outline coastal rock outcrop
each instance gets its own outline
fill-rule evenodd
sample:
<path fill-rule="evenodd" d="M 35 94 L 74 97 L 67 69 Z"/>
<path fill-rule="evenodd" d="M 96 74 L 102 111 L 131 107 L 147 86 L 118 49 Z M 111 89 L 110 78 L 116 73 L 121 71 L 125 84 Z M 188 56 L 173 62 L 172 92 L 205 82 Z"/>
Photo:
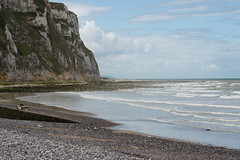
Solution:
<path fill-rule="evenodd" d="M 80 81 L 84 81 L 90 79 L 99 79 L 100 77 L 97 63 L 92 52 L 86 47 L 80 38 L 78 21 L 77 17 L 73 12 L 69 11 L 65 5 L 61 3 L 53 3 L 46 0 L 0 0 L 0 81 Z"/>

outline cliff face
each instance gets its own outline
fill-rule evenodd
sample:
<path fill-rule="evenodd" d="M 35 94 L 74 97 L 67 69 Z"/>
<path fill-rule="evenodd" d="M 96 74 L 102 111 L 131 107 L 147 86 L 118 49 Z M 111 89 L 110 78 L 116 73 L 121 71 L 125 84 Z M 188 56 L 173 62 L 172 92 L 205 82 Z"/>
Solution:
<path fill-rule="evenodd" d="M 65 5 L 61 3 L 49 3 L 48 0 L 0 0 L 0 81 L 47 81 L 51 80 L 62 81 L 83 81 L 89 79 L 99 79 L 100 77 L 97 63 L 92 52 L 84 46 L 84 44 L 80 38 L 78 20 L 76 15 L 67 9 Z"/>

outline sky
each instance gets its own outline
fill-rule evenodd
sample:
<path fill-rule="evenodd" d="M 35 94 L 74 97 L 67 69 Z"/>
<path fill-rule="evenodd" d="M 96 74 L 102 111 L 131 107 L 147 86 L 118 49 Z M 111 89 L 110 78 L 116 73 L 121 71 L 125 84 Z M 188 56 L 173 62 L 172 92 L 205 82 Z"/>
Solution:
<path fill-rule="evenodd" d="M 109 76 L 117 78 L 140 79 L 156 79 L 189 78 L 240 78 L 240 0 L 49 0 L 52 2 L 62 2 L 72 11 L 77 14 L 79 21 L 79 26 L 80 36 L 86 46 L 93 51 L 98 64 L 101 76 Z"/>

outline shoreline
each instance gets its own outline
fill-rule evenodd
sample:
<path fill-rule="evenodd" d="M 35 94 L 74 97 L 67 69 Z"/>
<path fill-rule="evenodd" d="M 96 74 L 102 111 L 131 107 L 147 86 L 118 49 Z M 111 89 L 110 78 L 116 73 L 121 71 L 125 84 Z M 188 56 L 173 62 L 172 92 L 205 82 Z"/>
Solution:
<path fill-rule="evenodd" d="M 74 158 L 74 156 L 83 157 L 83 158 L 92 154 L 92 158 L 99 156 L 103 159 L 115 158 L 124 159 L 194 159 L 238 159 L 240 156 L 240 150 L 233 149 L 229 149 L 222 147 L 209 146 L 200 144 L 173 139 L 158 137 L 135 132 L 116 130 L 109 128 L 118 125 L 102 119 L 92 117 L 92 113 L 88 113 L 72 111 L 56 107 L 48 106 L 26 102 L 22 102 L 18 100 L 14 99 L 14 97 L 19 96 L 29 95 L 34 93 L 0 93 L 0 104 L 8 105 L 14 109 L 20 104 L 23 104 L 28 107 L 28 112 L 34 112 L 40 116 L 44 115 L 71 120 L 77 123 L 65 123 L 42 121 L 13 120 L 0 118 L 1 135 L 6 139 L 10 138 L 13 133 L 15 137 L 20 134 L 27 139 L 27 142 L 32 143 L 32 139 L 37 138 L 38 141 L 51 141 L 53 145 L 61 143 L 60 144 L 68 148 L 69 154 L 65 154 L 69 158 Z M 79 150 L 71 151 L 71 148 L 78 146 L 81 143 Z M 11 146 L 3 144 L 5 150 L 11 150 Z M 29 158 L 31 155 L 28 151 L 28 154 L 24 153 L 21 156 Z M 21 136 L 20 139 L 14 141 L 23 147 L 27 144 L 20 144 L 16 141 L 21 141 Z M 86 149 L 86 152 L 81 152 L 83 148 L 91 148 L 91 150 Z M 56 157 L 61 158 L 61 154 L 56 153 Z M 79 151 L 81 155 L 74 153 Z M 9 156 L 14 158 L 14 154 Z M 38 155 L 37 150 L 34 154 Z M 101 151 L 97 150 L 100 148 Z M 69 155 L 71 153 L 72 157 Z"/>
<path fill-rule="evenodd" d="M 17 99 L 15 98 L 32 95 L 35 93 L 13 93 L 15 94 L 9 93 L 0 93 L 1 98 L 5 100 L 2 101 L 0 98 L 0 111 L 4 108 L 11 110 L 11 114 L 13 114 L 13 112 L 21 112 L 24 114 L 28 113 L 32 114 L 39 115 L 39 117 L 44 116 L 55 118 L 60 120 L 55 121 L 49 120 L 47 117 L 46 120 L 38 120 L 36 119 L 32 121 L 34 121 L 59 122 L 57 121 L 65 123 L 65 119 L 67 123 L 78 123 L 91 122 L 91 125 L 94 125 L 104 127 L 110 127 L 118 125 L 118 124 L 113 123 L 103 119 L 91 117 L 95 114 L 93 114 L 88 112 L 84 112 L 74 111 L 54 106 L 49 106 L 41 104 L 23 101 Z M 17 118 L 20 120 L 33 120 L 27 116 L 24 118 Z M 17 108 L 20 106 L 26 107 L 26 110 L 22 110 Z M 18 119 L 16 118 L 9 118 L 12 119 Z M 14 114 L 18 116 L 20 114 Z M 0 119 L 1 117 L 3 115 L 0 115 Z"/>

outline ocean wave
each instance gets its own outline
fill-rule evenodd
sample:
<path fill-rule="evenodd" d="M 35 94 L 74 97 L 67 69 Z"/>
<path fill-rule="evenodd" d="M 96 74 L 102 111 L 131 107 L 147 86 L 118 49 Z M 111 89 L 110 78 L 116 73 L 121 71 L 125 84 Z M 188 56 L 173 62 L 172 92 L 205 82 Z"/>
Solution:
<path fill-rule="evenodd" d="M 153 100 L 136 99 L 132 99 L 122 98 L 113 97 L 107 96 L 109 97 L 104 97 L 101 95 L 93 95 L 81 93 L 77 93 L 82 97 L 84 98 L 93 99 L 104 100 L 112 102 L 128 102 L 145 103 L 154 103 L 161 104 L 178 105 L 192 106 L 203 107 L 220 108 L 227 108 L 236 109 L 240 109 L 240 106 L 234 105 L 222 105 L 214 104 L 194 103 L 190 103 L 175 101 L 171 101 Z"/>
<path fill-rule="evenodd" d="M 182 92 L 178 93 L 174 96 L 177 97 L 183 97 L 187 98 L 200 97 L 217 97 L 220 95 L 216 94 L 201 94 L 187 93 L 180 93 Z"/>
<path fill-rule="evenodd" d="M 232 116 L 230 117 L 235 116 L 240 117 L 240 113 L 225 112 L 221 112 L 217 111 L 219 112 L 205 111 L 195 111 L 183 110 L 179 110 L 175 109 L 174 112 L 181 113 L 189 113 L 193 115 L 202 114 L 212 115 L 225 116 Z"/>
<path fill-rule="evenodd" d="M 144 95 L 151 96 L 172 96 L 175 94 L 171 92 L 161 91 L 137 91 L 136 93 L 140 94 L 144 96 Z"/>
<path fill-rule="evenodd" d="M 159 83 L 151 85 L 151 86 L 155 87 L 174 88 L 184 88 L 182 87 L 193 88 L 199 87 L 206 88 L 220 86 L 226 85 L 227 84 L 226 82 L 214 81 L 207 81 L 201 82 L 203 81 L 199 81 L 197 82 L 177 82 L 163 83 Z"/>
<path fill-rule="evenodd" d="M 198 96 L 196 94 L 186 93 L 175 93 L 177 94 L 173 96 L 178 97 L 192 98 Z"/>
<path fill-rule="evenodd" d="M 157 117 L 152 119 L 152 120 L 160 123 L 172 124 L 176 125 L 180 125 L 184 126 L 197 128 L 208 129 L 220 131 L 235 132 L 240 132 L 240 126 L 238 125 L 222 123 L 216 122 L 204 121 L 186 120 L 175 120 L 165 119 L 161 117 Z M 202 124 L 204 125 L 201 125 Z"/>
<path fill-rule="evenodd" d="M 221 95 L 217 94 L 198 94 L 199 97 L 219 97 Z"/>
<path fill-rule="evenodd" d="M 236 86 L 240 86 L 240 83 L 231 83 L 230 86 L 232 87 Z"/>
<path fill-rule="evenodd" d="M 239 114 L 235 113 L 216 112 L 206 112 L 190 111 L 186 111 L 173 109 L 160 107 L 155 107 L 147 105 L 138 104 L 128 103 L 124 103 L 122 104 L 127 104 L 131 106 L 145 108 L 156 110 L 160 110 L 171 113 L 177 116 L 188 117 L 190 117 L 204 119 L 212 120 L 226 122 L 240 122 L 239 118 L 240 116 L 240 112 Z M 221 115 L 221 117 L 211 116 L 212 115 Z M 205 114 L 209 116 L 204 116 L 200 114 Z M 230 118 L 224 117 L 225 116 L 230 116 Z"/>
<path fill-rule="evenodd" d="M 223 95 L 225 96 L 221 96 L 218 98 L 225 99 L 240 99 L 240 95 Z"/>
<path fill-rule="evenodd" d="M 220 90 L 213 90 L 207 89 L 193 88 L 184 88 L 180 89 L 170 88 L 165 89 L 168 91 L 175 92 L 182 92 L 197 93 L 195 94 L 200 93 L 218 93 L 223 91 Z"/>
<path fill-rule="evenodd" d="M 240 128 L 239 124 L 225 123 L 214 122 L 208 121 L 199 121 L 189 120 L 189 122 L 201 123 L 206 124 L 212 124 L 213 125 L 222 126 L 235 127 L 240 129 Z M 240 133 L 240 130 L 239 131 Z"/>
<path fill-rule="evenodd" d="M 237 123 L 239 124 L 236 124 L 240 126 L 240 121 L 238 115 L 236 118 L 236 115 L 234 120 L 233 118 L 235 117 L 231 117 L 231 119 L 226 117 L 222 117 L 210 116 L 211 115 L 207 116 L 199 115 L 198 113 L 192 114 L 185 113 L 181 113 L 174 111 L 173 113 L 176 115 L 180 116 L 189 117 L 197 118 L 202 119 L 214 121 L 218 121 L 219 123 L 219 121 L 224 122 L 228 122 Z"/>
<path fill-rule="evenodd" d="M 240 91 L 232 91 L 234 92 L 230 92 L 233 94 L 240 94 Z"/>

